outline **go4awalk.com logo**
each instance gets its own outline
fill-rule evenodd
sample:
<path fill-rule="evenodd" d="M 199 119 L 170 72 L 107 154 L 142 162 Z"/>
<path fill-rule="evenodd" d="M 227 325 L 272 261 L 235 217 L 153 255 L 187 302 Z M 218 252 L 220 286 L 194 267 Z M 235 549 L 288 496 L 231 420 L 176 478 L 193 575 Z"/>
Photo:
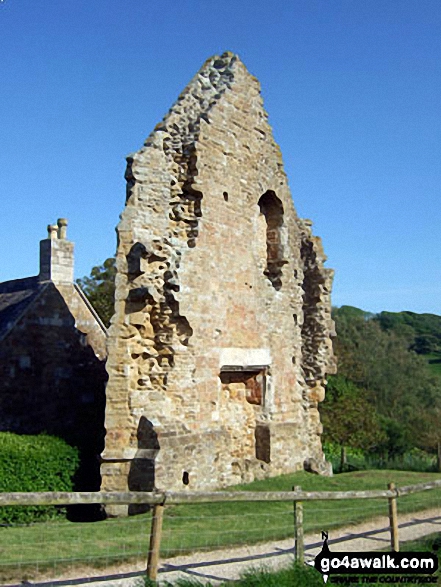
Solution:
<path fill-rule="evenodd" d="M 435 554 L 424 552 L 393 552 L 389 553 L 373 552 L 331 552 L 328 545 L 328 532 L 322 532 L 323 545 L 322 549 L 313 562 L 308 563 L 322 574 L 325 584 L 331 575 L 338 575 L 331 578 L 332 583 L 350 584 L 354 581 L 365 583 L 376 582 L 394 584 L 437 584 L 437 576 L 432 576 L 438 568 L 438 559 Z M 382 577 L 373 577 L 369 578 L 368 575 L 382 575 Z"/>

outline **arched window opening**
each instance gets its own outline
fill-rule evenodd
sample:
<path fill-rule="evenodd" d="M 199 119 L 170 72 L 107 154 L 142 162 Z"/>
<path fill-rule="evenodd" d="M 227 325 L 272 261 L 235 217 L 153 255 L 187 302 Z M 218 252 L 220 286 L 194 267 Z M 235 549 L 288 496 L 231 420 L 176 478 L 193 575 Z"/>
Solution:
<path fill-rule="evenodd" d="M 261 212 L 264 216 L 266 221 L 266 240 L 267 260 L 264 274 L 269 279 L 276 290 L 280 290 L 282 286 L 282 267 L 286 262 L 283 257 L 282 232 L 284 210 L 281 200 L 277 197 L 273 191 L 269 190 L 260 198 L 258 204 Z"/>

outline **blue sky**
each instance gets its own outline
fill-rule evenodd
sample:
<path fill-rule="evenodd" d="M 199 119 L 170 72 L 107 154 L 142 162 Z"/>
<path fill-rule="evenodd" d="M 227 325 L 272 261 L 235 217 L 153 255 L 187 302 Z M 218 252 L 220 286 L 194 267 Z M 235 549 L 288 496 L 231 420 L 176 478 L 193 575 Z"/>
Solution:
<path fill-rule="evenodd" d="M 281 147 L 293 197 L 299 215 L 313 220 L 315 234 L 322 236 L 329 266 L 336 270 L 333 298 L 334 305 L 351 304 L 373 312 L 384 310 L 441 313 L 441 2 L 437 0 L 142 0 L 3 0 L 0 4 L 0 139 L 1 255 L 0 282 L 38 273 L 38 241 L 46 236 L 46 225 L 62 215 L 69 219 L 69 237 L 76 242 L 76 277 L 82 277 L 116 250 L 115 228 L 125 200 L 125 156 L 139 147 L 208 56 L 227 50 L 235 51 L 260 82 L 274 136 Z"/>

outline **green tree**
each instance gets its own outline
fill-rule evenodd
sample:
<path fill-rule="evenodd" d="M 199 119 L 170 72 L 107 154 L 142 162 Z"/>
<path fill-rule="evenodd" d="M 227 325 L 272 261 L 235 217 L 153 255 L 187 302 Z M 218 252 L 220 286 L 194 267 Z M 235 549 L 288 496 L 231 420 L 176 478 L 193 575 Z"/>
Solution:
<path fill-rule="evenodd" d="M 396 420 L 383 416 L 379 416 L 379 422 L 383 435 L 382 441 L 376 446 L 372 452 L 378 456 L 384 463 L 401 457 L 414 446 L 412 439 L 412 434 L 408 426 L 404 426 Z"/>
<path fill-rule="evenodd" d="M 116 269 L 115 257 L 112 257 L 105 260 L 102 265 L 93 267 L 89 277 L 84 277 L 76 281 L 86 295 L 107 328 L 110 324 L 110 321 L 113 315 L 114 311 L 115 283 Z"/>
<path fill-rule="evenodd" d="M 437 388 L 432 389 L 432 393 L 420 399 L 422 404 L 418 417 L 415 416 L 412 423 L 414 427 L 414 433 L 418 440 L 418 447 L 431 453 L 435 453 L 437 458 L 437 471 L 441 472 L 441 385 Z"/>
<path fill-rule="evenodd" d="M 377 415 L 373 406 L 368 400 L 364 391 L 359 389 L 355 384 L 344 377 L 339 375 L 329 378 L 326 399 L 320 406 L 321 418 L 324 430 L 324 440 L 340 445 L 340 471 L 344 470 L 346 463 L 346 451 L 347 447 L 371 450 L 384 440 L 384 435 L 379 425 Z"/>
<path fill-rule="evenodd" d="M 441 397 L 440 380 L 432 375 L 425 358 L 418 355 L 409 348 L 409 322 L 416 323 L 415 314 L 408 318 L 407 313 L 391 314 L 382 312 L 383 317 L 389 321 L 389 326 L 386 330 L 377 318 L 353 308 L 343 307 L 332 312 L 336 325 L 337 337 L 334 347 L 338 362 L 338 373 L 357 387 L 369 401 L 377 415 L 379 424 L 384 434 L 384 441 L 375 447 L 375 451 L 388 458 L 400 456 L 407 448 L 421 446 L 419 430 L 414 421 L 424 421 L 427 411 L 427 398 Z M 436 322 L 429 316 L 423 320 L 423 325 L 432 327 Z"/>

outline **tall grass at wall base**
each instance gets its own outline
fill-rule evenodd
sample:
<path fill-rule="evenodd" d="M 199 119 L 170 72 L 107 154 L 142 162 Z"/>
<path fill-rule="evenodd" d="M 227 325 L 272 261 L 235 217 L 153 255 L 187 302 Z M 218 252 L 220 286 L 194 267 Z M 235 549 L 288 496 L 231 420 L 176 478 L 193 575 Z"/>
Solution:
<path fill-rule="evenodd" d="M 366 453 L 360 449 L 346 448 L 346 454 L 347 462 L 342 471 L 340 465 L 340 447 L 331 443 L 325 443 L 323 449 L 327 460 L 332 464 L 334 473 L 338 473 L 362 470 L 369 470 L 373 469 L 382 470 L 395 470 L 421 472 L 437 472 L 437 465 L 435 456 L 417 448 L 413 448 L 402 455 L 393 459 L 382 458 L 378 455 Z"/>
<path fill-rule="evenodd" d="M 73 491 L 72 479 L 79 463 L 78 451 L 58 438 L 45 435 L 31 436 L 2 432 L 0 436 L 0 492 L 33 492 L 56 491 Z M 8 506 L 0 508 L 0 524 L 22 524 L 46 520 L 56 517 L 60 509 L 53 506 Z"/>
<path fill-rule="evenodd" d="M 437 468 L 436 457 L 416 448 L 414 448 L 400 457 L 397 457 L 393 459 L 383 459 L 373 456 L 368 456 L 366 460 L 368 469 L 379 469 L 398 470 L 420 472 L 437 472 Z"/>

